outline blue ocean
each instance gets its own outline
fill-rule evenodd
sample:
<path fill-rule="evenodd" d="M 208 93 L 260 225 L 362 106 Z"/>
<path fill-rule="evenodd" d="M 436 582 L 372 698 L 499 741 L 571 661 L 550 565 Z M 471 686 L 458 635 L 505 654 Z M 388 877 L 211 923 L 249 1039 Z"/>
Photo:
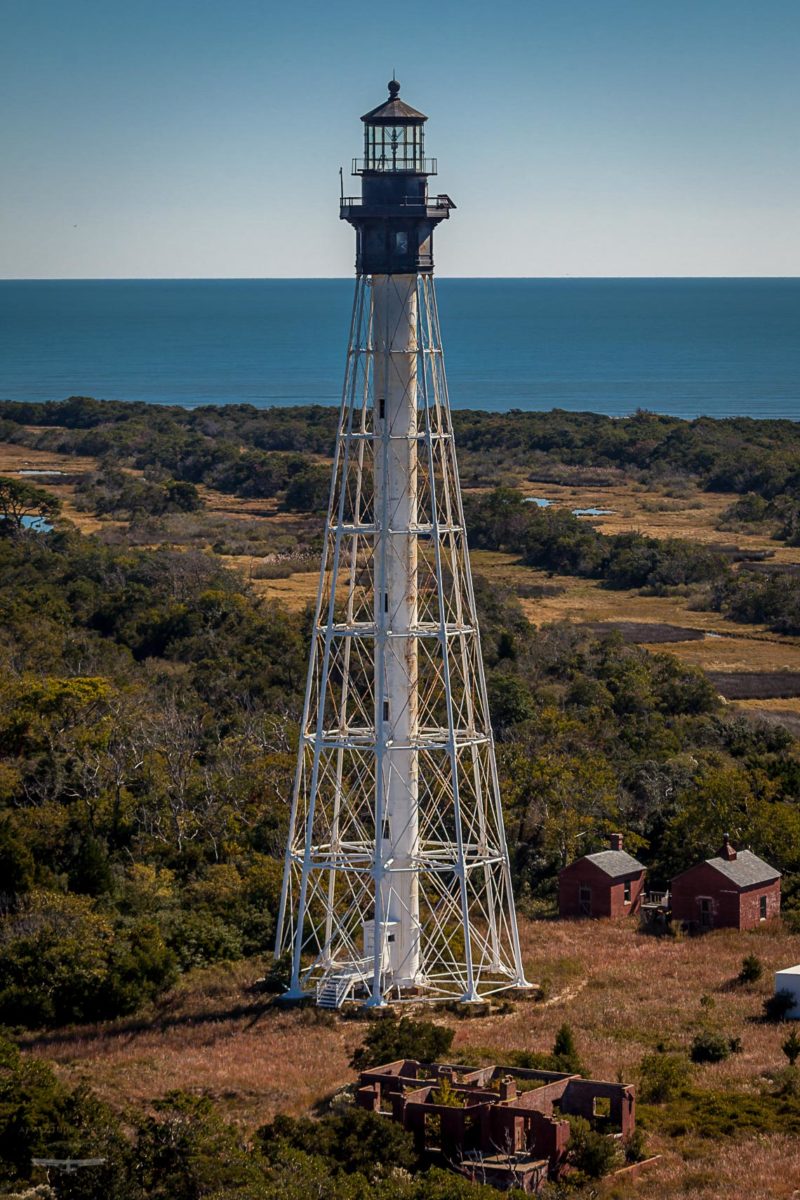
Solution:
<path fill-rule="evenodd" d="M 798 418 L 800 414 L 800 280 L 796 279 L 475 279 L 440 279 L 437 287 L 452 405 L 489 410 L 561 408 L 624 415 L 641 407 L 682 417 L 739 415 Z M 257 406 L 339 402 L 353 291 L 353 280 L 163 280 L 159 281 L 0 281 L 0 399 L 59 399 L 75 394 L 191 406 L 246 402 Z"/>

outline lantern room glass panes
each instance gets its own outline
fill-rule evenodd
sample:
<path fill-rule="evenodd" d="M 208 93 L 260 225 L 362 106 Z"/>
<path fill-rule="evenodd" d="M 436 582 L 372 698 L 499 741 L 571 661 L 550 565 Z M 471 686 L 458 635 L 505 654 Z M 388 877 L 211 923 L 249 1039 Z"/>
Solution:
<path fill-rule="evenodd" d="M 408 125 L 365 125 L 365 169 L 380 171 L 424 171 L 423 146 L 423 127 L 420 123 Z"/>

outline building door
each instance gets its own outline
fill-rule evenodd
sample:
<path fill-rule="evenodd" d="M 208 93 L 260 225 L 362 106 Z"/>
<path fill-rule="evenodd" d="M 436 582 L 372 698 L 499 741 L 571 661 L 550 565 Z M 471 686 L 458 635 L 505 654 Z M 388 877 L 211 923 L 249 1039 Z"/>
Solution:
<path fill-rule="evenodd" d="M 581 884 L 579 890 L 579 911 L 582 916 L 592 916 L 592 890 L 589 885 Z"/>
<path fill-rule="evenodd" d="M 701 928 L 708 929 L 712 928 L 713 924 L 713 915 L 711 898 L 703 897 L 699 899 L 700 909 L 700 924 Z"/>

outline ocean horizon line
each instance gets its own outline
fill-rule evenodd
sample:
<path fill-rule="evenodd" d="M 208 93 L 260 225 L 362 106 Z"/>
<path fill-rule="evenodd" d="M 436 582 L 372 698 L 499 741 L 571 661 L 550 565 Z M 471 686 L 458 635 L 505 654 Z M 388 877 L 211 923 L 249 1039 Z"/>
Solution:
<path fill-rule="evenodd" d="M 434 273 L 435 279 L 483 282 L 615 282 L 646 282 L 650 281 L 701 282 L 757 282 L 761 280 L 772 282 L 799 282 L 800 275 L 755 274 L 747 275 L 603 275 L 599 274 L 579 275 L 467 275 Z M 258 275 L 236 276 L 54 276 L 18 276 L 0 277 L 0 283 L 158 283 L 185 282 L 189 283 L 218 282 L 240 283 L 249 282 L 274 282 L 279 283 L 302 282 L 345 282 L 355 280 L 356 275 L 298 276 L 264 276 Z"/>

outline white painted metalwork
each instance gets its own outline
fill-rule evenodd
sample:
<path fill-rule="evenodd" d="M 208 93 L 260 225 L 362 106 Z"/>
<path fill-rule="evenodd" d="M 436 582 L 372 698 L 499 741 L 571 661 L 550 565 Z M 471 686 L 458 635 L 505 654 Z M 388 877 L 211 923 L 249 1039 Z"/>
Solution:
<path fill-rule="evenodd" d="M 522 969 L 433 281 L 430 275 L 375 275 L 357 279 L 283 880 L 275 955 L 292 952 L 291 997 L 311 995 L 331 1005 L 343 994 L 377 1006 L 391 999 L 450 998 L 468 1001 L 526 983 Z"/>

